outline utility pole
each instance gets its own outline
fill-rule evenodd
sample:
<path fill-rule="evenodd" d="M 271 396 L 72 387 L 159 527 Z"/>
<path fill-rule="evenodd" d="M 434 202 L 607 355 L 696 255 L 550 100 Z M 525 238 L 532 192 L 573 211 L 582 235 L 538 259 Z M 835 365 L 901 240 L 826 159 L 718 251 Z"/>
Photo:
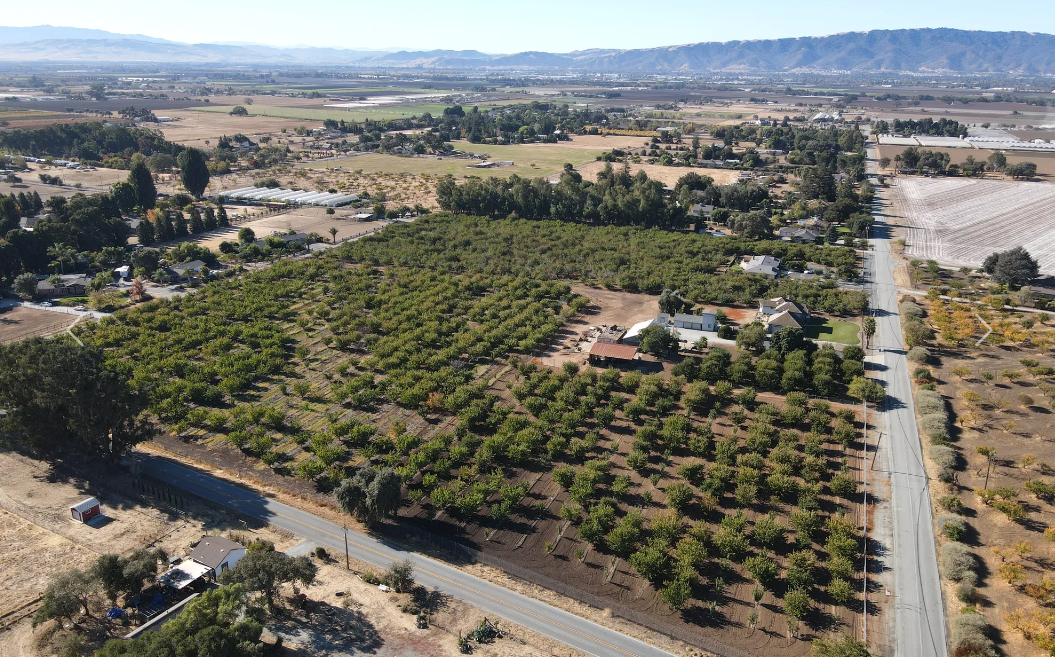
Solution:
<path fill-rule="evenodd" d="M 344 538 L 346 557 L 346 570 L 350 570 L 350 561 L 348 543 L 348 538 L 347 534 L 348 530 L 347 525 L 344 525 Z"/>

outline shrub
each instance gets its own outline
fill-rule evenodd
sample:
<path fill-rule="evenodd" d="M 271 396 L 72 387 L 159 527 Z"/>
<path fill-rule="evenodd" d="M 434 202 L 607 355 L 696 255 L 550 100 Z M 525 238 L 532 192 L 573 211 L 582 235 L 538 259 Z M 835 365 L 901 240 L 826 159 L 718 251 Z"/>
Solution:
<path fill-rule="evenodd" d="M 922 318 L 924 315 L 924 311 L 922 307 L 911 301 L 903 301 L 899 307 L 899 313 L 907 319 L 912 318 Z"/>
<path fill-rule="evenodd" d="M 998 654 L 992 641 L 988 636 L 989 626 L 984 616 L 976 613 L 964 613 L 953 617 L 951 624 L 951 644 L 952 654 L 976 657 L 994 657 Z"/>
<path fill-rule="evenodd" d="M 956 587 L 956 596 L 959 601 L 965 604 L 972 605 L 977 601 L 978 597 L 977 589 L 972 585 L 961 583 Z"/>
<path fill-rule="evenodd" d="M 958 462 L 958 456 L 956 451 L 950 447 L 943 445 L 932 445 L 930 449 L 930 454 L 932 458 L 939 467 L 943 469 L 955 469 Z"/>
<path fill-rule="evenodd" d="M 910 361 L 920 364 L 925 364 L 929 362 L 930 358 L 930 353 L 928 349 L 920 346 L 916 346 L 911 348 L 908 352 L 907 357 Z"/>
<path fill-rule="evenodd" d="M 916 396 L 917 411 L 922 415 L 937 414 L 945 414 L 945 400 L 940 394 L 934 391 L 921 389 Z"/>
<path fill-rule="evenodd" d="M 958 496 L 954 495 L 948 495 L 939 498 L 938 505 L 943 509 L 951 513 L 962 514 L 966 508 Z"/>
<path fill-rule="evenodd" d="M 954 514 L 944 514 L 938 518 L 938 525 L 942 532 L 952 541 L 961 541 L 966 533 L 967 527 L 962 516 Z"/>
<path fill-rule="evenodd" d="M 977 578 L 976 571 L 978 564 L 976 556 L 966 545 L 958 542 L 947 542 L 941 546 L 940 557 L 942 571 L 948 579 L 959 582 L 974 583 Z"/>

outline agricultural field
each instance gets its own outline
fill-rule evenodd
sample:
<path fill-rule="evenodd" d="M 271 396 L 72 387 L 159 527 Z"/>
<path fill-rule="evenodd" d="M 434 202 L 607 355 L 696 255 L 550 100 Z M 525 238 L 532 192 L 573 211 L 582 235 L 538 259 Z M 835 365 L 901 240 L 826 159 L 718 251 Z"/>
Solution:
<path fill-rule="evenodd" d="M 327 242 L 334 240 L 340 241 L 374 231 L 385 226 L 386 222 L 376 221 L 356 221 L 350 217 L 356 210 L 340 210 L 333 215 L 326 214 L 323 208 L 305 207 L 297 207 L 289 211 L 260 218 L 241 221 L 230 227 L 193 235 L 179 241 L 190 241 L 217 252 L 221 243 L 225 241 L 238 242 L 237 234 L 240 229 L 247 227 L 253 230 L 258 239 L 277 233 L 286 233 L 290 231 L 319 234 Z M 331 235 L 330 228 L 337 229 L 336 235 Z"/>
<path fill-rule="evenodd" d="M 383 105 L 371 108 L 324 108 L 293 107 L 274 105 L 262 105 L 256 104 L 245 106 L 250 117 L 256 116 L 321 122 L 326 119 L 362 122 L 366 119 L 380 120 L 385 119 L 401 119 L 420 116 L 426 112 L 438 115 L 450 104 L 425 103 L 423 104 L 403 104 Z M 194 111 L 210 113 L 230 113 L 235 105 L 196 107 Z"/>
<path fill-rule="evenodd" d="M 1055 449 L 1051 440 L 1055 394 L 1055 331 L 1047 314 L 1010 312 L 940 300 L 903 302 L 902 313 L 917 317 L 937 334 L 931 346 L 912 330 L 905 333 L 915 348 L 909 351 L 917 390 L 917 410 L 921 415 L 921 433 L 930 441 L 928 470 L 932 480 L 940 559 L 950 617 L 955 628 L 962 608 L 977 609 L 994 628 L 1004 654 L 1034 657 L 1048 655 L 1055 639 L 1055 621 L 1050 606 L 1055 598 L 1055 581 L 1051 576 L 1050 555 L 1055 533 Z M 994 329 L 979 347 L 975 344 L 986 331 L 979 317 Z"/>
<path fill-rule="evenodd" d="M 979 267 L 987 256 L 994 252 L 1022 246 L 1038 260 L 1042 273 L 1055 273 L 1055 185 L 1031 182 L 988 181 L 983 180 L 900 177 L 895 184 L 897 205 L 905 221 L 905 258 L 932 259 L 947 265 Z"/>
<path fill-rule="evenodd" d="M 575 316 L 606 316 L 603 306 L 594 312 L 588 289 L 567 285 L 568 272 L 546 281 L 467 267 L 450 273 L 380 237 L 368 240 L 375 256 L 386 246 L 385 269 L 355 263 L 353 244 L 309 260 L 282 262 L 239 278 L 216 281 L 181 299 L 150 302 L 77 330 L 83 341 L 100 346 L 134 384 L 153 383 L 151 413 L 180 441 L 198 446 L 222 464 L 240 451 L 254 468 L 290 489 L 324 496 L 352 470 L 365 464 L 393 467 L 408 486 L 403 521 L 430 528 L 651 618 L 720 643 L 804 656 L 814 635 L 856 627 L 860 573 L 857 494 L 860 424 L 852 406 L 809 398 L 808 394 L 840 395 L 851 378 L 862 373 L 861 353 L 815 350 L 794 342 L 758 355 L 715 347 L 701 360 L 674 358 L 666 375 L 583 368 L 570 362 L 558 369 L 539 367 L 534 358 Z M 682 257 L 663 245 L 667 233 L 567 225 L 566 244 L 548 249 L 552 258 L 568 247 L 583 251 L 582 229 L 606 245 L 649 243 L 677 268 Z M 556 227 L 545 222 L 494 222 L 492 239 L 505 240 L 501 230 L 524 226 L 538 247 Z M 458 238 L 435 243 L 433 248 L 464 252 Z M 471 225 L 472 218 L 440 217 L 427 222 Z M 812 260 L 845 252 L 806 247 Z M 619 298 L 621 307 L 632 310 L 641 305 Z"/>

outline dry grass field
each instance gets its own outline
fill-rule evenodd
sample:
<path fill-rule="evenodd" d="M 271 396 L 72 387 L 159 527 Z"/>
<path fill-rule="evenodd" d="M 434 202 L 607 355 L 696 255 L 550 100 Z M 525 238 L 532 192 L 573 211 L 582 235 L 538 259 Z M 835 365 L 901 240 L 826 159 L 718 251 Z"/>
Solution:
<path fill-rule="evenodd" d="M 933 259 L 947 265 L 979 267 L 986 256 L 996 251 L 1023 245 L 1039 262 L 1042 272 L 1055 274 L 1055 185 L 1033 182 L 992 181 L 986 180 L 903 177 L 895 180 L 897 210 L 905 219 L 905 257 L 909 259 Z"/>
<path fill-rule="evenodd" d="M 0 312 L 0 344 L 6 344 L 32 337 L 47 336 L 55 334 L 65 330 L 77 320 L 75 316 L 57 312 L 21 307 L 14 307 Z"/>
<path fill-rule="evenodd" d="M 677 182 L 679 178 L 690 172 L 694 172 L 702 176 L 709 176 L 719 185 L 731 184 L 736 181 L 740 171 L 732 170 L 690 167 L 678 167 L 648 164 L 630 164 L 630 170 L 633 175 L 642 170 L 651 178 L 660 181 L 666 186 L 673 187 Z M 577 168 L 584 179 L 595 180 L 598 173 L 602 171 L 607 163 L 596 161 Z M 612 164 L 617 168 L 623 166 L 620 164 Z"/>

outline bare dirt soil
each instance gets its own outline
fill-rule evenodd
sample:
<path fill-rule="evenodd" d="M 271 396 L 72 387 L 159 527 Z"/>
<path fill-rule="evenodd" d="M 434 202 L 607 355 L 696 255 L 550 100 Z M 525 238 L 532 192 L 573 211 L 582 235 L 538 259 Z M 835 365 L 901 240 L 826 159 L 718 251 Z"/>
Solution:
<path fill-rule="evenodd" d="M 52 335 L 64 331 L 78 319 L 72 315 L 29 308 L 19 306 L 8 309 L 0 313 L 0 344 L 6 344 L 32 337 Z"/>
<path fill-rule="evenodd" d="M 362 580 L 356 573 L 370 571 L 380 575 L 378 569 L 353 561 L 351 572 L 345 570 L 341 555 L 332 554 L 336 560 L 321 564 L 315 583 L 303 592 L 319 605 L 311 615 L 297 610 L 269 624 L 268 632 L 282 638 L 284 646 L 295 654 L 307 657 L 369 653 L 381 657 L 453 657 L 459 654 L 458 638 L 475 629 L 487 615 L 485 611 L 444 595 L 430 616 L 428 629 L 418 629 L 415 614 L 401 612 L 401 606 L 414 602 L 412 594 L 386 593 Z M 519 626 L 507 623 L 491 616 L 490 621 L 496 621 L 505 635 L 492 644 L 473 643 L 474 654 L 495 657 L 540 657 L 544 655 L 579 655 L 566 647 Z"/>
<path fill-rule="evenodd" d="M 0 191 L 5 195 L 12 193 L 16 195 L 20 192 L 30 194 L 35 191 L 45 200 L 56 195 L 69 197 L 77 193 L 89 194 L 108 191 L 112 183 L 127 179 L 128 171 L 104 168 L 88 169 L 71 169 L 28 162 L 27 168 L 33 169 L 31 173 L 22 173 L 16 174 L 24 181 L 20 184 L 0 182 Z M 38 176 L 42 173 L 61 178 L 65 185 L 46 185 L 40 182 Z"/>
<path fill-rule="evenodd" d="M 299 207 L 286 212 L 238 223 L 230 227 L 191 236 L 181 241 L 191 241 L 217 252 L 222 241 L 236 241 L 239 229 L 249 227 L 259 240 L 275 233 L 284 233 L 291 230 L 304 233 L 316 233 L 329 243 L 333 238 L 329 232 L 331 228 L 337 228 L 336 241 L 340 241 L 376 230 L 384 226 L 387 222 L 373 221 L 360 222 L 351 218 L 357 210 L 340 209 L 333 215 L 326 215 L 324 208 L 306 207 Z"/>

